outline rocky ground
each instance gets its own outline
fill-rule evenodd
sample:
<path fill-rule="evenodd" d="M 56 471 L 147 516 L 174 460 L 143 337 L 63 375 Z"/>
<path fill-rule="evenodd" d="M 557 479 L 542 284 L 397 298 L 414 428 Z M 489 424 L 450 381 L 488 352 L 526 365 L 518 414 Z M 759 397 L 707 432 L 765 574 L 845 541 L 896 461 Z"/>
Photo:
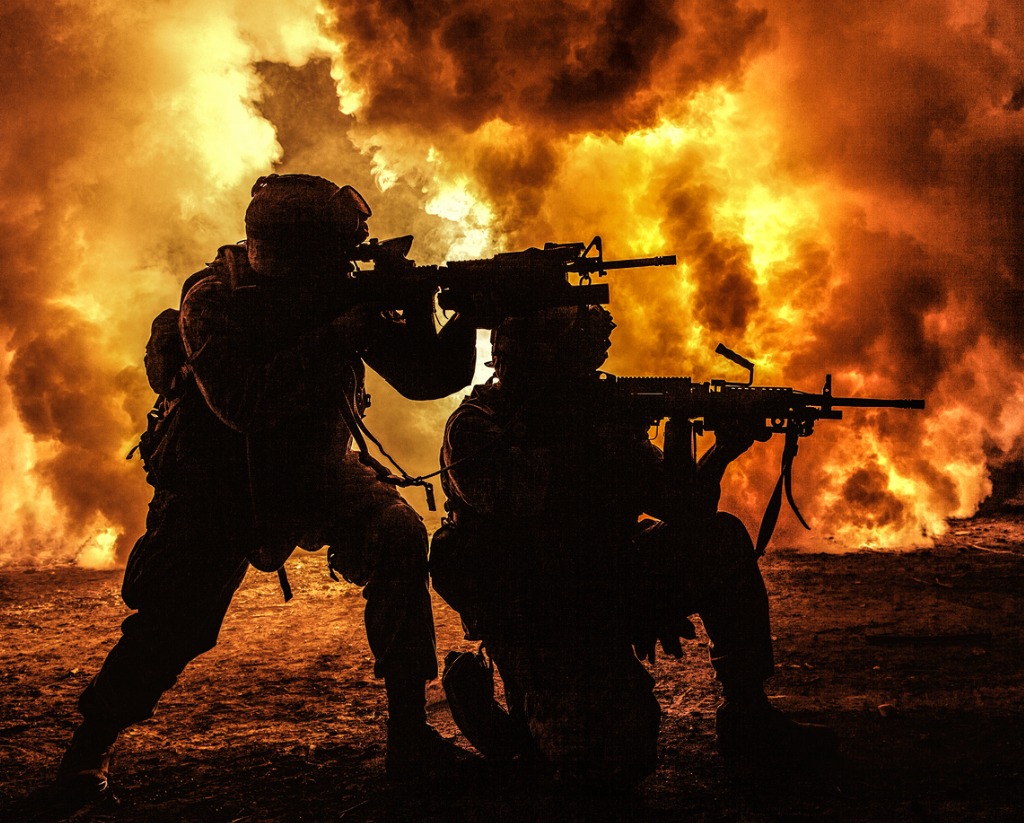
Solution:
<path fill-rule="evenodd" d="M 155 718 L 123 735 L 115 764 L 117 801 L 79 813 L 76 819 L 134 821 L 679 820 L 991 821 L 1021 819 L 1024 802 L 1021 773 L 1024 752 L 1021 561 L 1024 550 L 1024 517 L 1004 514 L 953 523 L 949 535 L 931 550 L 823 555 L 772 549 L 762 564 L 772 597 L 778 673 L 769 686 L 776 703 L 796 716 L 831 723 L 841 736 L 843 758 L 838 767 L 813 774 L 784 775 L 771 765 L 731 769 L 715 755 L 713 727 L 717 694 L 701 643 L 690 643 L 683 661 L 662 660 L 654 668 L 663 714 L 660 767 L 633 798 L 556 795 L 505 774 L 484 774 L 471 783 L 430 790 L 392 786 L 383 777 L 384 703 L 361 628 L 361 592 L 329 578 L 322 555 L 296 555 L 287 566 L 296 598 L 284 604 L 275 576 L 251 573 L 238 594 L 216 649 L 194 663 L 165 697 Z M 120 573 L 61 568 L 0 570 L 0 820 L 42 820 L 60 817 L 49 781 L 75 724 L 75 698 L 117 637 L 117 625 L 126 612 L 118 597 Z M 466 647 L 455 615 L 437 600 L 439 652 Z M 457 734 L 439 687 L 430 685 L 430 718 L 448 737 Z"/>

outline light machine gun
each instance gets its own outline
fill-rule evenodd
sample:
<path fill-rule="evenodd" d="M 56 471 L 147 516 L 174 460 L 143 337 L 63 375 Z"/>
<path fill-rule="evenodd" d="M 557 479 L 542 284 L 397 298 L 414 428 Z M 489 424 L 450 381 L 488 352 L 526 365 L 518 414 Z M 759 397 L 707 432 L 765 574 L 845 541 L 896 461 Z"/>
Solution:
<path fill-rule="evenodd" d="M 608 284 L 593 284 L 592 276 L 604 277 L 609 270 L 676 265 L 675 255 L 618 260 L 604 260 L 602 238 L 596 235 L 589 243 L 547 243 L 544 248 L 502 253 L 490 258 L 447 262 L 441 265 L 418 265 L 407 257 L 414 239 L 411 235 L 381 241 L 374 238 L 357 247 L 351 256 L 354 262 L 373 262 L 373 269 L 353 271 L 346 279 L 345 291 L 350 302 L 378 302 L 387 308 L 402 309 L 419 295 L 437 293 L 438 304 L 443 310 L 467 313 L 482 328 L 492 328 L 507 317 L 521 316 L 543 308 L 609 303 Z M 579 276 L 579 285 L 569 283 L 570 273 Z"/>
<path fill-rule="evenodd" d="M 753 386 L 754 364 L 720 344 L 715 352 L 746 369 L 749 377 L 745 384 L 718 379 L 696 384 L 690 377 L 619 377 L 605 373 L 599 387 L 600 399 L 618 413 L 654 426 L 670 418 L 676 431 L 665 443 L 666 462 L 679 471 L 693 470 L 696 464 L 696 436 L 736 424 L 749 425 L 770 434 L 783 434 L 785 439 L 780 476 L 763 516 L 756 545 L 758 555 L 763 554 L 777 521 L 783 492 L 801 524 L 810 529 L 795 504 L 792 492 L 792 464 L 797 452 L 799 438 L 811 435 L 817 420 L 842 420 L 844 408 L 924 409 L 924 399 L 890 399 L 863 397 L 837 397 L 833 395 L 831 375 L 827 375 L 821 393 L 813 394 L 787 387 Z"/>

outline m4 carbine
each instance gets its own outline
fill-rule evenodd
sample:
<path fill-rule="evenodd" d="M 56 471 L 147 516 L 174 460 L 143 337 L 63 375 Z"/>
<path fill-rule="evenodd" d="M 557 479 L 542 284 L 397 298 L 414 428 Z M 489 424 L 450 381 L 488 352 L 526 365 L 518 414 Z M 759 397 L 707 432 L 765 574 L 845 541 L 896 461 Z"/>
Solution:
<path fill-rule="evenodd" d="M 442 265 L 419 266 L 407 257 L 414 238 L 409 235 L 382 241 L 374 238 L 355 248 L 351 261 L 373 263 L 373 269 L 348 272 L 344 277 L 331 279 L 328 290 L 318 292 L 319 310 L 334 315 L 360 303 L 377 306 L 382 310 L 401 311 L 423 302 L 423 297 L 437 295 L 437 303 L 442 309 L 467 314 L 478 328 L 493 328 L 505 318 L 520 316 L 545 308 L 607 303 L 610 299 L 607 284 L 592 284 L 592 275 L 604 276 L 608 270 L 676 264 L 675 255 L 611 261 L 604 260 L 601 236 L 595 236 L 590 243 L 547 243 L 544 248 L 499 254 L 491 258 L 448 262 Z M 412 478 L 384 453 L 401 475 L 393 475 L 368 453 L 364 436 L 374 439 L 353 409 L 347 421 L 359 447 L 362 461 L 376 469 L 382 479 L 400 486 L 424 485 L 429 510 L 434 510 L 432 487 L 424 477 Z M 571 285 L 569 274 L 579 275 L 580 285 Z"/>
<path fill-rule="evenodd" d="M 490 258 L 447 262 L 441 265 L 418 265 L 407 257 L 413 241 L 412 235 L 381 241 L 374 238 L 355 248 L 352 261 L 373 263 L 373 269 L 356 271 L 348 275 L 345 290 L 352 302 L 377 302 L 387 308 L 400 310 L 424 294 L 436 294 L 441 309 L 468 314 L 480 328 L 492 328 L 507 317 L 521 316 L 543 308 L 607 303 L 609 299 L 608 285 L 592 283 L 593 274 L 602 277 L 612 270 L 677 264 L 675 255 L 605 261 L 601 236 L 596 236 L 588 243 L 547 243 L 544 247 L 498 254 Z M 579 285 L 569 283 L 570 273 L 579 276 Z"/>
<path fill-rule="evenodd" d="M 783 492 L 801 524 L 810 529 L 795 504 L 792 492 L 792 464 L 796 455 L 799 438 L 812 435 L 816 420 L 842 420 L 844 408 L 924 409 L 924 399 L 894 399 L 863 397 L 838 397 L 833 395 L 831 375 L 827 375 L 821 393 L 813 394 L 787 387 L 753 386 L 754 364 L 720 344 L 715 352 L 748 370 L 749 379 L 745 384 L 717 379 L 697 384 L 689 377 L 619 377 L 605 373 L 598 388 L 601 399 L 616 414 L 654 426 L 667 419 L 673 421 L 674 436 L 666 439 L 666 462 L 677 471 L 692 471 L 696 462 L 696 435 L 738 425 L 768 436 L 777 433 L 786 435 L 780 476 L 763 517 L 757 540 L 757 554 L 762 554 L 774 530 Z"/>

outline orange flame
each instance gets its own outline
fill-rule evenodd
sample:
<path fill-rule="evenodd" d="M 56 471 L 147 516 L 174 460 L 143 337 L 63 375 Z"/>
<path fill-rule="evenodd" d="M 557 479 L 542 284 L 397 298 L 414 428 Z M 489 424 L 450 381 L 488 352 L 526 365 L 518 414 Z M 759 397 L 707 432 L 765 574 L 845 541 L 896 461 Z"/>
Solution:
<path fill-rule="evenodd" d="M 969 515 L 990 492 L 989 467 L 1020 456 L 1024 424 L 1021 355 L 1024 87 L 1019 69 L 1024 43 L 1014 3 L 929 0 L 811 4 L 772 0 L 755 7 L 739 2 L 564 0 L 526 11 L 507 3 L 398 4 L 385 0 L 353 4 L 299 0 L 245 6 L 219 0 L 120 5 L 70 0 L 56 9 L 16 0 L 2 12 L 3 74 L 10 98 L 1 133 L 0 332 L 5 343 L 0 392 L 0 563 L 74 559 L 92 566 L 122 561 L 142 526 L 148 490 L 136 465 L 123 463 L 151 399 L 140 366 L 150 317 L 176 301 L 180 282 L 240 233 L 251 180 L 271 170 L 312 172 L 355 185 L 372 200 L 376 235 L 416 234 L 413 256 L 426 263 L 603 234 L 610 257 L 675 252 L 680 269 L 622 273 L 611 284 L 617 328 L 609 371 L 720 376 L 733 367 L 710 354 L 719 341 L 757 361 L 758 382 L 818 391 L 825 372 L 833 373 L 836 393 L 926 397 L 928 412 L 850 412 L 803 443 L 796 467 L 796 492 L 820 539 L 848 546 L 919 544 L 942 532 L 948 517 Z M 404 464 L 423 473 L 434 468 L 442 422 L 458 399 L 412 405 L 376 380 L 370 422 Z M 754 525 L 775 478 L 778 443 L 744 456 L 727 479 L 724 502 Z M 797 540 L 792 520 L 783 518 L 777 542 Z"/>

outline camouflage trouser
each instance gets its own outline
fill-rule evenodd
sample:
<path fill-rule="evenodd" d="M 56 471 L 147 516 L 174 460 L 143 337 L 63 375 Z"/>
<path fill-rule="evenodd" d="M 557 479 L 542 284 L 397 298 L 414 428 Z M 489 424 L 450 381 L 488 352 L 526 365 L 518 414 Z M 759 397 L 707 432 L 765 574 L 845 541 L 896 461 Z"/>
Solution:
<path fill-rule="evenodd" d="M 602 596 L 575 614 L 557 604 L 572 600 L 581 581 L 564 582 L 561 601 L 540 594 L 547 604 L 539 603 L 537 589 L 505 591 L 501 610 L 484 622 L 483 639 L 503 678 L 510 715 L 527 727 L 542 759 L 567 777 L 633 783 L 655 770 L 660 711 L 653 693 L 653 679 L 632 651 L 631 632 L 639 616 L 628 612 L 617 622 L 609 615 L 623 603 L 626 612 L 651 599 L 664 598 L 678 615 L 699 614 L 712 643 L 711 661 L 722 684 L 759 683 L 771 675 L 773 667 L 767 596 L 749 536 L 739 519 L 722 512 L 701 526 L 678 530 L 662 522 L 646 526 L 637 539 L 634 569 L 635 590 L 620 598 L 608 588 Z M 625 579 L 611 582 L 618 590 L 629 587 Z"/>
<path fill-rule="evenodd" d="M 215 645 L 227 607 L 249 568 L 246 556 L 252 535 L 243 524 L 252 516 L 248 498 L 186 496 L 157 490 L 150 505 L 146 532 L 137 542 L 129 558 L 122 587 L 123 600 L 134 612 L 122 622 L 122 636 L 82 695 L 79 704 L 83 716 L 122 728 L 150 717 L 162 693 L 172 686 L 187 663 Z M 321 521 L 309 527 L 333 548 L 333 565 L 348 579 L 363 585 L 366 630 L 377 676 L 429 680 L 437 675 L 433 620 L 427 584 L 426 533 L 421 519 L 392 486 L 381 483 L 351 455 L 338 466 Z"/>
<path fill-rule="evenodd" d="M 653 599 L 661 599 L 681 614 L 698 614 L 711 641 L 710 657 L 717 679 L 727 686 L 736 683 L 759 684 L 772 675 L 774 668 L 767 593 L 756 559 L 754 547 L 745 526 L 733 515 L 721 512 L 705 523 L 683 529 L 664 523 L 654 523 L 645 527 L 639 539 L 640 565 L 643 575 L 641 594 Z"/>
<path fill-rule="evenodd" d="M 508 632 L 495 634 L 484 642 L 503 680 L 509 713 L 514 722 L 525 727 L 540 758 L 560 780 L 632 785 L 656 769 L 660 707 L 653 694 L 654 681 L 624 638 L 539 636 L 528 640 Z"/>

